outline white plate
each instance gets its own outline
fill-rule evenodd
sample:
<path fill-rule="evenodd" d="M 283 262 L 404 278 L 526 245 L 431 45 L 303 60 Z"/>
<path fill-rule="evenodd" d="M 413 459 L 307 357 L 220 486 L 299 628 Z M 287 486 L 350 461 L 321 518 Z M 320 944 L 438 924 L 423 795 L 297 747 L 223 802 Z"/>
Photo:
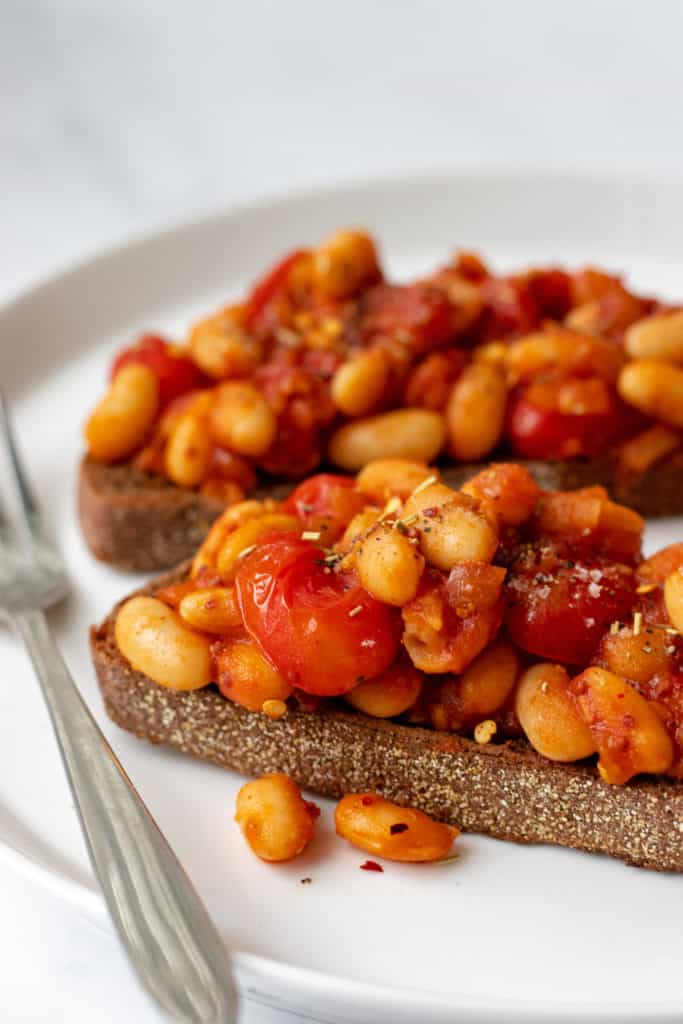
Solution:
<path fill-rule="evenodd" d="M 455 245 L 477 246 L 502 266 L 555 259 L 571 263 L 599 260 L 628 272 L 636 285 L 680 297 L 683 280 L 679 225 L 683 217 L 683 190 L 677 182 L 470 172 L 350 186 L 243 208 L 133 243 L 51 280 L 18 300 L 0 314 L 0 381 L 12 400 L 23 447 L 42 499 L 72 571 L 73 597 L 53 615 L 53 624 L 78 683 L 121 759 L 192 877 L 236 955 L 241 986 L 258 999 L 301 1010 L 327 1021 L 415 1022 L 540 1020 L 674 1021 L 683 1015 L 679 960 L 682 879 L 628 868 L 618 862 L 548 847 L 522 847 L 468 835 L 459 842 L 461 859 L 447 866 L 415 867 L 387 864 L 383 875 L 359 871 L 363 855 L 333 837 L 330 805 L 325 803 L 316 839 L 304 856 L 290 866 L 265 866 L 250 854 L 231 820 L 239 777 L 140 742 L 106 721 L 87 654 L 86 629 L 139 580 L 94 563 L 80 539 L 74 513 L 74 478 L 81 421 L 102 387 L 109 353 L 143 329 L 182 331 L 193 316 L 228 299 L 290 245 L 315 241 L 339 224 L 366 223 L 380 235 L 390 271 L 409 274 L 439 263 Z M 0 642 L 0 829 L 7 856 L 105 922 L 40 697 L 22 651 L 3 633 Z M 648 528 L 648 547 L 681 538 L 681 523 L 669 522 Z"/>

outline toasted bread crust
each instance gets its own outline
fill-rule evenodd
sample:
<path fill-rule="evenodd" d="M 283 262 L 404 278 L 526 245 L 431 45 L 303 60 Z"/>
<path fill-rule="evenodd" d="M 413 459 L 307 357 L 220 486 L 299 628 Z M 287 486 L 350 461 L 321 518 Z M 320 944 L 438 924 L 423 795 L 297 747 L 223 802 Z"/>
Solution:
<path fill-rule="evenodd" d="M 160 477 L 142 473 L 127 462 L 111 466 L 95 462 L 87 457 L 82 460 L 79 478 L 79 515 L 84 536 L 92 552 L 98 559 L 121 568 L 137 571 L 154 572 L 166 569 L 193 555 L 214 520 L 224 508 L 221 504 L 207 499 L 194 491 L 177 487 Z M 650 517 L 683 514 L 683 456 L 678 455 L 631 480 L 619 479 L 610 460 L 576 460 L 560 462 L 523 462 L 544 489 L 574 489 L 594 484 L 604 484 L 615 499 Z M 488 465 L 483 463 L 445 468 L 442 475 L 445 482 L 456 487 Z M 293 484 L 281 484 L 256 493 L 257 498 L 266 492 L 275 497 L 285 496 Z"/>
<path fill-rule="evenodd" d="M 142 473 L 129 463 L 106 465 L 84 457 L 80 467 L 78 490 L 78 504 L 81 527 L 89 548 L 98 559 L 122 569 L 145 572 L 154 572 L 182 561 L 198 548 L 212 523 L 223 510 L 223 504 L 205 498 L 194 491 L 178 487 L 160 477 Z"/>
<path fill-rule="evenodd" d="M 312 712 L 291 711 L 278 722 L 249 711 L 222 697 L 214 686 L 186 693 L 163 688 L 132 668 L 118 650 L 113 634 L 117 608 L 91 634 L 92 655 L 107 712 L 118 725 L 143 738 L 249 775 L 284 770 L 308 790 L 334 798 L 350 792 L 373 790 L 401 804 L 413 806 L 463 829 L 522 843 L 550 843 L 613 856 L 633 864 L 658 870 L 683 871 L 683 784 L 664 779 L 640 780 L 618 787 L 601 781 L 592 763 L 558 764 L 541 757 L 522 740 L 483 746 L 458 735 L 376 719 L 341 707 Z M 153 594 L 160 586 L 183 577 L 188 566 L 182 566 L 137 593 Z"/>

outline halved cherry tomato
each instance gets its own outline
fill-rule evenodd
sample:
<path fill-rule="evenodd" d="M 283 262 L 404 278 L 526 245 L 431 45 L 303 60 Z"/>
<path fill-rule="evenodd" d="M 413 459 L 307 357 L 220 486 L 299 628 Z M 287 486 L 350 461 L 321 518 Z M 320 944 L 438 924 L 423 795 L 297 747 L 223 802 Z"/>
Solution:
<path fill-rule="evenodd" d="M 290 534 L 271 538 L 246 561 L 239 574 L 238 585 L 245 623 L 267 653 L 289 679 L 305 692 L 326 695 L 345 692 L 362 678 L 369 678 L 382 671 L 394 656 L 398 643 L 398 617 L 393 611 L 373 600 L 351 577 L 333 574 L 323 563 L 324 551 Z"/>
<path fill-rule="evenodd" d="M 367 500 L 355 488 L 355 479 L 338 475 L 322 473 L 309 478 L 297 487 L 284 503 L 284 510 L 298 517 L 307 531 L 320 531 L 322 541 L 327 547 L 339 538 L 352 518 L 365 507 Z"/>
<path fill-rule="evenodd" d="M 159 336 L 145 335 L 132 346 L 120 352 L 112 363 L 111 374 L 112 379 L 123 366 L 138 363 L 148 366 L 157 376 L 159 383 L 160 407 L 163 408 L 175 399 L 189 391 L 201 387 L 205 382 L 205 378 L 196 365 L 187 357 L 175 354 L 172 346 Z"/>
<path fill-rule="evenodd" d="M 352 575 L 332 572 L 324 562 L 324 550 L 292 534 L 275 534 L 263 541 L 254 553 L 246 557 L 236 576 L 237 594 L 245 627 L 290 684 L 307 693 L 328 697 L 346 693 L 362 680 L 372 678 L 385 670 L 395 660 L 401 635 L 400 611 L 373 600 Z"/>
<path fill-rule="evenodd" d="M 546 556 L 536 569 L 529 561 L 521 570 L 510 572 L 505 584 L 507 609 L 505 622 L 512 640 L 521 648 L 544 659 L 570 664 L 589 664 L 605 630 L 613 621 L 626 621 L 636 600 L 633 573 L 626 567 L 596 560 L 592 562 L 551 560 Z"/>
<path fill-rule="evenodd" d="M 445 293 L 432 285 L 419 283 L 410 285 L 391 285 L 381 284 L 369 289 L 361 299 L 360 318 L 362 336 L 367 340 L 379 337 L 396 339 L 411 349 L 413 354 L 425 352 L 446 342 L 454 333 L 451 318 L 451 308 Z"/>
<path fill-rule="evenodd" d="M 291 271 L 296 263 L 303 257 L 308 256 L 308 249 L 295 249 L 277 263 L 253 286 L 245 305 L 244 320 L 244 327 L 248 330 L 253 329 L 260 315 L 271 301 L 281 290 L 285 285 Z"/>
<path fill-rule="evenodd" d="M 603 383 L 599 382 L 601 393 L 592 411 L 586 406 L 586 412 L 578 413 L 561 411 L 558 407 L 559 388 L 569 386 L 569 381 L 559 383 L 533 384 L 527 388 L 517 390 L 511 397 L 508 409 L 506 432 L 513 451 L 517 456 L 533 459 L 560 459 L 581 456 L 591 457 L 603 454 L 612 442 L 630 432 L 632 428 L 628 411 Z M 591 381 L 575 382 L 588 393 Z"/>

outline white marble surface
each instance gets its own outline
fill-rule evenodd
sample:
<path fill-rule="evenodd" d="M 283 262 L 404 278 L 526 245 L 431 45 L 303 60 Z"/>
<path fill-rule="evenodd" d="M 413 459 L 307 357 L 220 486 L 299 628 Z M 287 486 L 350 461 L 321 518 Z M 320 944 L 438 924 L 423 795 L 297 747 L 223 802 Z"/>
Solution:
<path fill-rule="evenodd" d="M 306 0 L 232 2 L 158 0 L 2 0 L 0 7 L 0 203 L 3 257 L 0 267 L 0 297 L 8 296 L 57 268 L 135 232 L 245 198 L 346 177 L 459 162 L 542 163 L 683 170 L 680 40 L 683 36 L 683 6 L 676 0 L 653 0 L 637 7 L 617 0 L 575 0 L 570 5 L 537 0 L 461 2 L 457 0 L 350 0 L 338 5 Z M 0 875 L 0 1018 L 4 1023 L 54 1021 L 152 1024 L 160 1018 L 132 979 L 115 940 L 42 891 L 4 870 Z M 251 1024 L 269 1024 L 291 1018 L 253 1010 Z"/>

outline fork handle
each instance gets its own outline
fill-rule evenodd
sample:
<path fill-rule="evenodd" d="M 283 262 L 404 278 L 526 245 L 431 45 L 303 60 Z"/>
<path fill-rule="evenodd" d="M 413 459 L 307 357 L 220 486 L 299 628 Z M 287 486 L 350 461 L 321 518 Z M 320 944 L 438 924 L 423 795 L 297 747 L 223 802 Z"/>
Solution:
<path fill-rule="evenodd" d="M 237 1010 L 227 951 L 193 886 L 110 747 L 82 699 L 55 642 L 43 612 L 31 611 L 16 617 L 15 625 L 26 645 L 43 690 L 92 863 L 111 914 L 127 952 L 144 985 L 173 1018 L 196 1024 L 234 1024 Z"/>

